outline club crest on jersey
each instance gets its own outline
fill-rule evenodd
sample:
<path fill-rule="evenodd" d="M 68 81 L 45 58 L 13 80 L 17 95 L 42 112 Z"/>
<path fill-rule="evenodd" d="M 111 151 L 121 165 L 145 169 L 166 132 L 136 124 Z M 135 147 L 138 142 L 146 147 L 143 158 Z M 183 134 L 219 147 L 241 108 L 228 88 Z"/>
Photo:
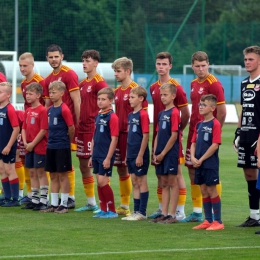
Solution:
<path fill-rule="evenodd" d="M 203 94 L 203 92 L 204 88 L 202 87 L 201 86 L 198 92 L 199 94 Z"/>
<path fill-rule="evenodd" d="M 256 84 L 254 88 L 255 91 L 259 91 L 260 89 L 260 85 L 258 84 Z"/>
<path fill-rule="evenodd" d="M 128 100 L 128 94 L 125 94 L 123 98 L 124 101 Z"/>
<path fill-rule="evenodd" d="M 87 91 L 87 92 L 91 92 L 92 88 L 92 86 L 88 86 Z"/>
<path fill-rule="evenodd" d="M 248 89 L 249 88 L 254 88 L 255 84 L 247 84 L 246 88 Z"/>

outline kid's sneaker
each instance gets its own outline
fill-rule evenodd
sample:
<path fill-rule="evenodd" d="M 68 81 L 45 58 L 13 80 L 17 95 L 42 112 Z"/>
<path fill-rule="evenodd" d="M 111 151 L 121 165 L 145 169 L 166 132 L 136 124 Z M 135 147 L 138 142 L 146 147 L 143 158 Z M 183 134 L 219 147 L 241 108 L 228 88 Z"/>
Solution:
<path fill-rule="evenodd" d="M 105 218 L 103 219 L 108 218 L 117 218 L 118 216 L 118 214 L 114 212 L 110 211 L 107 211 L 109 212 L 105 212 L 107 213 L 102 215 L 98 218 L 103 218 L 101 219 Z"/>
<path fill-rule="evenodd" d="M 217 222 L 219 221 L 213 221 L 211 225 L 205 230 L 209 231 L 213 231 L 220 230 L 224 229 L 224 224 L 222 223 Z"/>
<path fill-rule="evenodd" d="M 195 226 L 191 229 L 195 230 L 204 229 L 210 228 L 209 227 L 213 224 L 211 223 L 206 220 L 204 222 L 197 226 Z"/>

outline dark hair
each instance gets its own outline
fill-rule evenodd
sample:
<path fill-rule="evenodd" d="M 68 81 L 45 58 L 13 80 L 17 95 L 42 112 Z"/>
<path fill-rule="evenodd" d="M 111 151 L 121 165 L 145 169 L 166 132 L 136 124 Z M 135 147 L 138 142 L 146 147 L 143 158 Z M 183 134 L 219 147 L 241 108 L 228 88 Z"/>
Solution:
<path fill-rule="evenodd" d="M 201 97 L 200 101 L 204 101 L 203 102 L 207 100 L 207 101 L 211 102 L 215 107 L 217 103 L 217 99 L 215 95 L 211 94 L 209 94 L 205 95 L 201 96 Z"/>
<path fill-rule="evenodd" d="M 46 50 L 46 56 L 48 56 L 48 52 L 53 52 L 57 51 L 61 54 L 63 54 L 61 47 L 55 44 L 51 44 Z"/>
<path fill-rule="evenodd" d="M 26 86 L 26 91 L 31 91 L 37 93 L 35 94 L 39 94 L 42 95 L 43 91 L 43 89 L 42 85 L 37 82 L 34 82 L 30 83 L 30 84 Z"/>
<path fill-rule="evenodd" d="M 208 64 L 209 60 L 207 53 L 202 51 L 198 51 L 194 53 L 191 58 L 191 62 L 193 65 L 195 61 L 200 61 L 198 62 L 206 61 Z"/>
<path fill-rule="evenodd" d="M 101 58 L 100 55 L 100 53 L 98 51 L 94 50 L 85 50 L 82 54 L 81 58 L 83 59 L 92 58 L 92 59 L 97 61 L 99 62 Z"/>
<path fill-rule="evenodd" d="M 172 64 L 173 59 L 170 53 L 168 52 L 161 52 L 156 55 L 156 59 L 168 59 L 170 64 Z"/>

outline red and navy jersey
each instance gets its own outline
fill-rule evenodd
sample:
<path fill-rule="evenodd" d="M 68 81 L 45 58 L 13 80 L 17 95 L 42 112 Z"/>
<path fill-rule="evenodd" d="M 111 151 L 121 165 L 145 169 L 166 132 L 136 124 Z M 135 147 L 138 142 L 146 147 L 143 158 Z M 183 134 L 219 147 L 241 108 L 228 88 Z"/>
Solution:
<path fill-rule="evenodd" d="M 158 116 L 158 122 L 156 132 L 157 130 L 157 144 L 156 148 L 155 155 L 157 155 L 161 153 L 165 147 L 172 134 L 172 132 L 177 132 L 178 136 L 176 141 L 173 146 L 168 152 L 166 155 L 168 157 L 173 157 L 178 158 L 179 156 L 179 142 L 180 122 L 181 122 L 180 118 L 180 114 L 179 110 L 175 107 L 172 108 L 167 110 L 165 110 L 161 111 Z"/>
<path fill-rule="evenodd" d="M 108 87 L 108 86 L 104 79 L 98 74 L 97 74 L 90 80 L 87 78 L 80 82 L 79 86 L 80 90 L 81 101 L 80 112 L 79 125 L 78 132 L 81 133 L 94 133 L 95 125 L 95 118 L 97 115 L 99 111 L 99 109 L 97 105 L 97 93 L 103 88 Z"/>
<path fill-rule="evenodd" d="M 134 114 L 133 112 L 128 115 L 128 129 L 127 150 L 127 158 L 136 158 L 140 150 L 142 141 L 143 139 L 143 134 L 148 133 L 149 133 L 149 117 L 147 111 L 146 111 L 142 109 Z M 149 149 L 147 144 L 147 146 L 144 155 L 148 155 L 149 157 Z"/>
<path fill-rule="evenodd" d="M 200 159 L 206 152 L 213 143 L 221 144 L 221 126 L 219 121 L 215 118 L 210 121 L 205 122 L 203 121 L 197 123 L 192 139 L 191 143 L 196 143 L 195 158 Z M 204 161 L 200 167 L 200 168 L 213 169 L 219 169 L 219 161 L 218 152 L 218 148 L 213 155 Z"/>
<path fill-rule="evenodd" d="M 62 100 L 69 108 L 72 114 L 75 126 L 77 122 L 75 113 L 73 100 L 71 99 L 70 92 L 77 90 L 79 90 L 78 81 L 78 77 L 76 73 L 70 68 L 64 65 L 62 65 L 62 66 L 58 72 L 56 73 L 53 72 L 46 77 L 45 82 L 47 89 L 49 89 L 49 85 L 54 81 L 60 81 L 64 83 L 66 87 L 67 91 L 65 91 L 64 96 L 63 94 Z"/>
<path fill-rule="evenodd" d="M 92 157 L 106 158 L 106 157 L 108 153 L 111 141 L 111 136 L 119 136 L 119 121 L 117 115 L 112 111 L 108 112 L 110 113 L 104 114 L 98 114 L 98 115 L 95 119 L 95 130 L 93 138 L 94 142 L 93 152 Z"/>
<path fill-rule="evenodd" d="M 200 102 L 201 96 L 208 94 L 213 94 L 216 96 L 217 100 L 217 105 L 223 104 L 225 103 L 224 90 L 222 85 L 218 79 L 210 73 L 205 80 L 201 82 L 197 79 L 199 78 L 194 79 L 191 83 L 191 91 L 190 95 L 192 106 L 192 108 L 190 120 L 190 129 L 194 129 L 197 123 L 203 120 L 203 116 L 199 114 L 199 110 L 198 105 Z M 217 112 L 217 108 L 213 113 L 216 118 Z"/>
<path fill-rule="evenodd" d="M 138 84 L 133 81 L 125 88 L 124 88 L 120 85 L 119 87 L 115 89 L 115 101 L 116 115 L 118 116 L 119 120 L 119 131 L 122 132 L 127 132 L 128 126 L 128 122 L 127 120 L 129 113 L 133 111 L 133 108 L 130 106 L 129 99 L 131 89 L 138 86 Z M 148 104 L 147 100 L 144 100 L 143 104 L 143 108 L 146 109 L 148 108 Z"/>
<path fill-rule="evenodd" d="M 17 116 L 20 129 L 21 132 L 22 128 L 22 127 L 24 119 L 25 111 L 21 110 L 17 110 L 15 111 Z"/>
<path fill-rule="evenodd" d="M 160 112 L 165 109 L 165 107 L 162 102 L 161 99 L 160 92 L 160 88 L 162 85 L 159 80 L 158 80 L 150 86 L 150 92 L 153 102 L 154 107 L 153 122 L 153 128 L 154 136 L 156 135 L 156 131 L 158 119 L 159 112 Z M 167 83 L 170 83 L 174 85 L 177 89 L 176 97 L 174 100 L 174 106 L 180 109 L 181 107 L 188 106 L 188 101 L 186 95 L 186 94 L 183 88 L 177 81 L 172 78 L 171 77 Z"/>
<path fill-rule="evenodd" d="M 70 142 L 68 132 L 68 127 L 74 125 L 72 116 L 71 112 L 68 107 L 65 103 L 62 103 L 61 105 L 57 107 L 51 106 L 48 111 L 48 122 L 49 120 L 48 129 L 48 142 L 47 147 L 50 149 L 63 149 L 70 148 Z"/>
<path fill-rule="evenodd" d="M 251 82 L 249 77 L 248 77 L 242 81 L 241 86 L 241 102 L 242 108 L 241 119 L 241 123 L 240 142 L 247 143 L 254 143 L 258 139 L 258 135 L 260 131 L 260 117 L 259 119 L 260 111 L 260 75 L 258 78 Z"/>
<path fill-rule="evenodd" d="M 29 143 L 33 141 L 41 129 L 42 130 L 48 130 L 48 119 L 47 110 L 41 105 L 40 105 L 36 107 L 35 108 L 31 107 L 28 108 L 25 113 L 25 117 L 22 128 L 25 129 L 26 133 L 26 142 Z M 46 134 L 43 138 L 34 148 L 34 152 L 37 154 L 44 155 L 46 154 L 47 138 L 47 132 Z"/>
<path fill-rule="evenodd" d="M 43 88 L 43 93 L 39 101 L 44 107 L 45 103 L 44 99 L 49 98 L 48 94 L 48 90 L 46 88 L 45 81 L 43 77 L 36 73 L 35 73 L 31 79 L 27 81 L 26 78 L 23 79 L 21 83 L 21 89 L 24 100 L 24 110 L 26 111 L 27 108 L 31 107 L 31 104 L 26 101 L 26 86 L 30 84 L 31 83 L 36 82 L 40 84 Z"/>
<path fill-rule="evenodd" d="M 4 74 L 0 72 L 0 83 L 3 82 L 7 82 L 7 80 Z"/>
<path fill-rule="evenodd" d="M 14 108 L 9 102 L 5 107 L 1 108 L 0 109 L 0 153 L 5 148 L 9 141 L 11 137 L 13 131 L 13 127 L 15 127 L 19 126 L 18 119 Z M 11 149 L 16 149 L 17 145 L 17 142 L 15 141 Z"/>

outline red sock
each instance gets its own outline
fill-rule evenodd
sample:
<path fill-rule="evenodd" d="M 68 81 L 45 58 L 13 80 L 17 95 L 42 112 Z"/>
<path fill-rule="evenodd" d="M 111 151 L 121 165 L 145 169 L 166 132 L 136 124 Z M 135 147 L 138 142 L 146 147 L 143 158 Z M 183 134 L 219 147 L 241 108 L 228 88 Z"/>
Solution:
<path fill-rule="evenodd" d="M 108 210 L 114 212 L 115 214 L 116 210 L 115 209 L 114 196 L 112 188 L 107 184 L 108 185 L 103 186 L 101 189 L 104 197 L 106 201 L 106 205 L 108 206 Z"/>
<path fill-rule="evenodd" d="M 107 212 L 107 206 L 106 201 L 104 195 L 102 191 L 102 189 L 99 185 L 98 187 L 98 194 L 99 198 L 100 208 L 102 211 Z"/>

